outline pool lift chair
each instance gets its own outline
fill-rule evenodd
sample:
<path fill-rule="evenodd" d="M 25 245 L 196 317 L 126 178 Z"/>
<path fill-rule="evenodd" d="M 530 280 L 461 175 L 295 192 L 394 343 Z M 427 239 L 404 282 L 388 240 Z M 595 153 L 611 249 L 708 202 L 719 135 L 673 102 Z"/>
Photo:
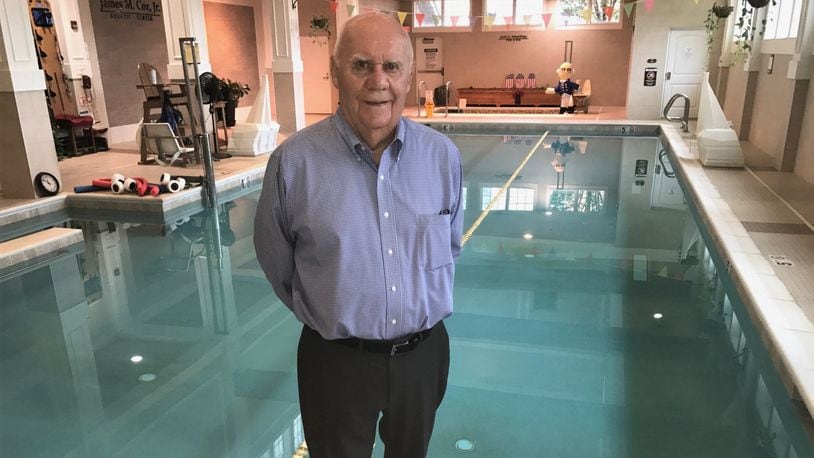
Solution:
<path fill-rule="evenodd" d="M 184 146 L 180 137 L 174 133 L 169 123 L 145 123 L 142 127 L 143 131 L 143 140 L 146 144 L 146 149 L 156 154 L 156 162 L 163 166 L 172 166 L 177 163 L 180 165 L 186 165 L 195 161 L 195 148 Z"/>

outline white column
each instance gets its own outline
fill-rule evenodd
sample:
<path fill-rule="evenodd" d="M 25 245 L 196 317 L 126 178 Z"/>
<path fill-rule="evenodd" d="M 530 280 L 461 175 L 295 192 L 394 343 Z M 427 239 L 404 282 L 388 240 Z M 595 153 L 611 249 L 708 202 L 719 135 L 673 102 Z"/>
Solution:
<path fill-rule="evenodd" d="M 788 79 L 794 79 L 807 80 L 814 77 L 814 66 L 812 63 L 812 53 L 814 53 L 814 6 L 811 1 L 803 2 L 802 7 L 797 39 L 795 45 L 795 51 L 789 65 L 788 74 Z"/>
<path fill-rule="evenodd" d="M 200 62 L 198 66 L 201 73 L 211 71 L 211 64 L 209 58 L 203 4 L 203 0 L 162 0 L 163 16 L 165 31 L 166 43 L 169 59 L 167 66 L 167 73 L 171 80 L 178 80 L 183 78 L 183 72 L 179 38 L 186 37 L 195 37 L 199 46 L 199 54 Z M 239 42 L 234 45 L 239 46 Z"/>
<path fill-rule="evenodd" d="M 44 91 L 46 87 L 43 73 L 38 66 L 28 8 L 26 0 L 2 0 L 0 4 L 0 111 L 3 121 L 0 125 L 0 182 L 4 198 L 32 198 L 36 196 L 33 179 L 40 172 L 50 172 L 59 178 L 59 171 L 53 138 L 50 134 L 50 119 L 48 114 Z"/>
<path fill-rule="evenodd" d="M 293 8 L 290 0 L 271 0 L 271 36 L 272 66 L 275 94 L 275 102 L 278 121 L 283 132 L 292 133 L 305 127 L 305 117 L 302 74 L 303 70 L 299 40 L 299 27 L 297 10 Z"/>

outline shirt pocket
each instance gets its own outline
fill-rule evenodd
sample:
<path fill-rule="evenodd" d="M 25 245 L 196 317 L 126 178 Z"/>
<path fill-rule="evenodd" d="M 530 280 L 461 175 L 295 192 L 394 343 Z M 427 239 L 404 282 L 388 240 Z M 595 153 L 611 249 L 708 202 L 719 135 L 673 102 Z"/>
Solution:
<path fill-rule="evenodd" d="M 417 259 L 419 267 L 429 271 L 432 271 L 453 263 L 453 259 L 451 251 L 451 242 L 450 215 L 426 214 L 418 214 L 416 221 L 416 226 Z"/>

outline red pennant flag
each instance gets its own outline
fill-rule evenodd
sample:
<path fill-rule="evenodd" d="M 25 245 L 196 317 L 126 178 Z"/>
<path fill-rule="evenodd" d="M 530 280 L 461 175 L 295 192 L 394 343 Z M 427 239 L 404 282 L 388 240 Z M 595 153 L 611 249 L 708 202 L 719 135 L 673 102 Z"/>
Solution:
<path fill-rule="evenodd" d="M 611 6 L 605 6 L 603 9 L 607 20 L 609 20 L 612 18 L 613 12 L 613 7 Z"/>
<path fill-rule="evenodd" d="M 652 11 L 654 4 L 654 0 L 644 0 L 645 9 L 649 12 Z"/>
<path fill-rule="evenodd" d="M 504 16 L 504 18 L 505 24 L 507 28 L 513 24 L 513 16 Z"/>
<path fill-rule="evenodd" d="M 450 15 L 451 22 L 453 27 L 456 26 L 459 19 L 459 16 L 455 15 L 451 16 Z"/>
<path fill-rule="evenodd" d="M 415 13 L 415 18 L 417 22 L 418 25 L 421 26 L 423 22 L 425 15 L 426 14 L 420 13 Z"/>
<path fill-rule="evenodd" d="M 335 13 L 336 12 L 339 5 L 339 2 L 337 1 L 329 1 L 329 4 L 331 11 Z"/>
<path fill-rule="evenodd" d="M 546 28 L 548 28 L 549 23 L 552 16 L 552 14 L 550 13 L 543 13 L 542 16 L 542 18 Z"/>

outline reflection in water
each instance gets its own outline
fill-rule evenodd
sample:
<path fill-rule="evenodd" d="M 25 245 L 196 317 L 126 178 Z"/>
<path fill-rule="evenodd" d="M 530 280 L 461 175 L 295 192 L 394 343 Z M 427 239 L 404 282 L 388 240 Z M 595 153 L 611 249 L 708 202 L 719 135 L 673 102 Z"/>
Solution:
<path fill-rule="evenodd" d="M 492 212 L 475 233 L 458 263 L 454 314 L 448 321 L 453 352 L 449 386 L 428 455 L 434 458 L 456 457 L 455 442 L 464 437 L 472 440 L 480 457 L 506 455 L 577 457 L 744 457 L 811 456 L 811 445 L 799 435 L 800 427 L 781 392 L 756 340 L 747 341 L 749 323 L 741 323 L 737 299 L 731 299 L 685 207 L 664 204 L 661 177 L 636 172 L 635 161 L 646 158 L 653 164 L 658 146 L 653 139 L 579 139 L 564 137 L 551 139 L 568 162 L 569 184 L 560 190 L 548 155 L 533 159 L 513 185 L 502 208 Z M 4 456 L 290 457 L 303 438 L 297 399 L 295 350 L 301 326 L 274 295 L 253 254 L 252 225 L 257 195 L 246 195 L 211 212 L 183 215 L 161 224 L 96 221 L 70 222 L 84 229 L 86 245 L 82 256 L 64 256 L 38 268 L 0 279 L 0 374 L 0 438 Z M 512 171 L 529 147 L 497 137 L 452 137 L 463 149 L 467 222 L 471 225 L 499 175 Z M 552 191 L 584 192 L 581 198 L 564 197 Z M 383 455 L 380 443 L 373 456 Z"/>

